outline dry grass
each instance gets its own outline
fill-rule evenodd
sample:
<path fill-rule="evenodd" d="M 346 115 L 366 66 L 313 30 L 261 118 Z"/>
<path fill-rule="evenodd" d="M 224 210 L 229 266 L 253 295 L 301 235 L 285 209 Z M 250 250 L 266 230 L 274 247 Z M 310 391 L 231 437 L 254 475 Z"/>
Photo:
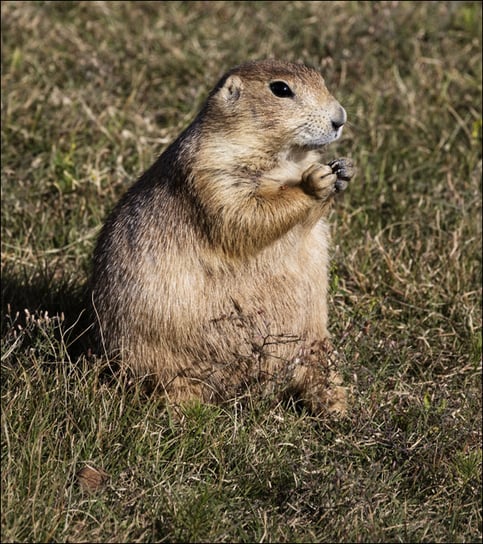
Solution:
<path fill-rule="evenodd" d="M 460 542 L 481 541 L 481 4 L 474 2 L 112 2 L 2 2 L 2 541 L 231 541 Z M 211 87 L 224 70 L 241 61 L 269 56 L 304 61 L 322 69 L 328 85 L 348 111 L 350 124 L 342 140 L 330 148 L 330 156 L 351 156 L 360 172 L 335 213 L 331 295 L 331 329 L 355 395 L 350 415 L 343 421 L 317 420 L 288 407 L 259 402 L 222 408 L 192 406 L 183 425 L 173 422 L 160 401 L 121 379 L 105 380 L 103 368 L 93 367 L 82 353 L 88 340 L 76 338 L 86 327 L 83 293 L 98 228 L 118 197 L 193 117 Z M 98 484 L 80 486 L 76 474 L 88 465 Z"/>

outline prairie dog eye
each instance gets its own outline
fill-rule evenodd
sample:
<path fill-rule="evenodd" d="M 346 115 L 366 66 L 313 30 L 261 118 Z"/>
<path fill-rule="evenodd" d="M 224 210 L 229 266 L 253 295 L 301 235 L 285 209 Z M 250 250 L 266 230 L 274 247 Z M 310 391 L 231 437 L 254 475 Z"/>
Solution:
<path fill-rule="evenodd" d="M 270 82 L 269 86 L 271 90 L 274 95 L 280 98 L 292 97 L 295 95 L 291 89 L 288 84 L 283 81 L 275 81 L 271 83 Z"/>

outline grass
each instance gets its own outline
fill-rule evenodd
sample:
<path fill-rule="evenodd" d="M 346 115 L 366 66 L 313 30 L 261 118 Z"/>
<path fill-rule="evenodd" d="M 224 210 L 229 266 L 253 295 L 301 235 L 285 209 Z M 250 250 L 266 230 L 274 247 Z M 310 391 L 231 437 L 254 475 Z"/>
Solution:
<path fill-rule="evenodd" d="M 481 4 L 477 2 L 2 2 L 2 481 L 1 541 L 137 542 L 162 541 L 481 542 Z M 322 420 L 264 400 L 221 408 L 199 405 L 188 408 L 184 424 L 173 421 L 160 399 L 144 396 L 140 387 L 120 379 L 105 380 L 102 366 L 91 364 L 83 331 L 88 327 L 83 296 L 98 228 L 120 195 L 194 116 L 211 87 L 226 69 L 244 60 L 269 56 L 303 61 L 321 68 L 328 86 L 347 109 L 350 123 L 342 139 L 328 150 L 329 158 L 350 155 L 360 170 L 333 217 L 334 228 L 330 302 L 331 331 L 354 395 L 351 410 L 344 420 Z M 75 473 L 88 464 L 106 471 L 108 478 L 96 492 L 81 488 Z"/>

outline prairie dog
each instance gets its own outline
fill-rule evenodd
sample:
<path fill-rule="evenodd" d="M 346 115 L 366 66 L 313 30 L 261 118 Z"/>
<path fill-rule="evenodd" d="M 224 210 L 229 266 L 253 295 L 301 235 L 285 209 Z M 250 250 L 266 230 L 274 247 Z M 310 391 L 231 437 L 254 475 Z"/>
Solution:
<path fill-rule="evenodd" d="M 141 377 L 149 377 L 175 406 L 196 398 L 207 403 L 225 401 L 261 385 L 279 396 L 289 394 L 300 398 L 312 412 L 345 411 L 346 396 L 337 372 L 333 369 L 327 327 L 327 288 L 329 231 L 326 219 L 334 194 L 345 189 L 354 172 L 350 159 L 338 159 L 326 164 L 320 164 L 320 149 L 340 137 L 347 112 L 328 91 L 319 72 L 304 65 L 271 60 L 244 63 L 226 73 L 211 92 L 197 117 L 124 195 L 104 224 L 94 253 L 92 281 L 92 296 L 101 347 Z"/>

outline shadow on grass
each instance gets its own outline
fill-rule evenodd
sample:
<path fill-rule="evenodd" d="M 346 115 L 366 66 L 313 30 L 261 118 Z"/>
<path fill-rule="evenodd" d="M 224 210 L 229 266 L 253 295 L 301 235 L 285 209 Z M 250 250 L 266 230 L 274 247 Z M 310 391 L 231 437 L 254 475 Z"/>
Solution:
<path fill-rule="evenodd" d="M 91 333 L 93 320 L 90 310 L 88 282 L 80 283 L 70 278 L 58 278 L 47 272 L 38 272 L 29 277 L 24 273 L 23 277 L 7 268 L 2 272 L 1 305 L 2 314 L 1 319 L 2 339 L 12 333 L 14 329 L 25 328 L 29 319 L 37 317 L 43 319 L 47 316 L 51 318 L 58 317 L 61 326 L 56 335 L 61 335 L 71 357 L 76 358 L 90 353 L 94 344 L 94 340 Z"/>

